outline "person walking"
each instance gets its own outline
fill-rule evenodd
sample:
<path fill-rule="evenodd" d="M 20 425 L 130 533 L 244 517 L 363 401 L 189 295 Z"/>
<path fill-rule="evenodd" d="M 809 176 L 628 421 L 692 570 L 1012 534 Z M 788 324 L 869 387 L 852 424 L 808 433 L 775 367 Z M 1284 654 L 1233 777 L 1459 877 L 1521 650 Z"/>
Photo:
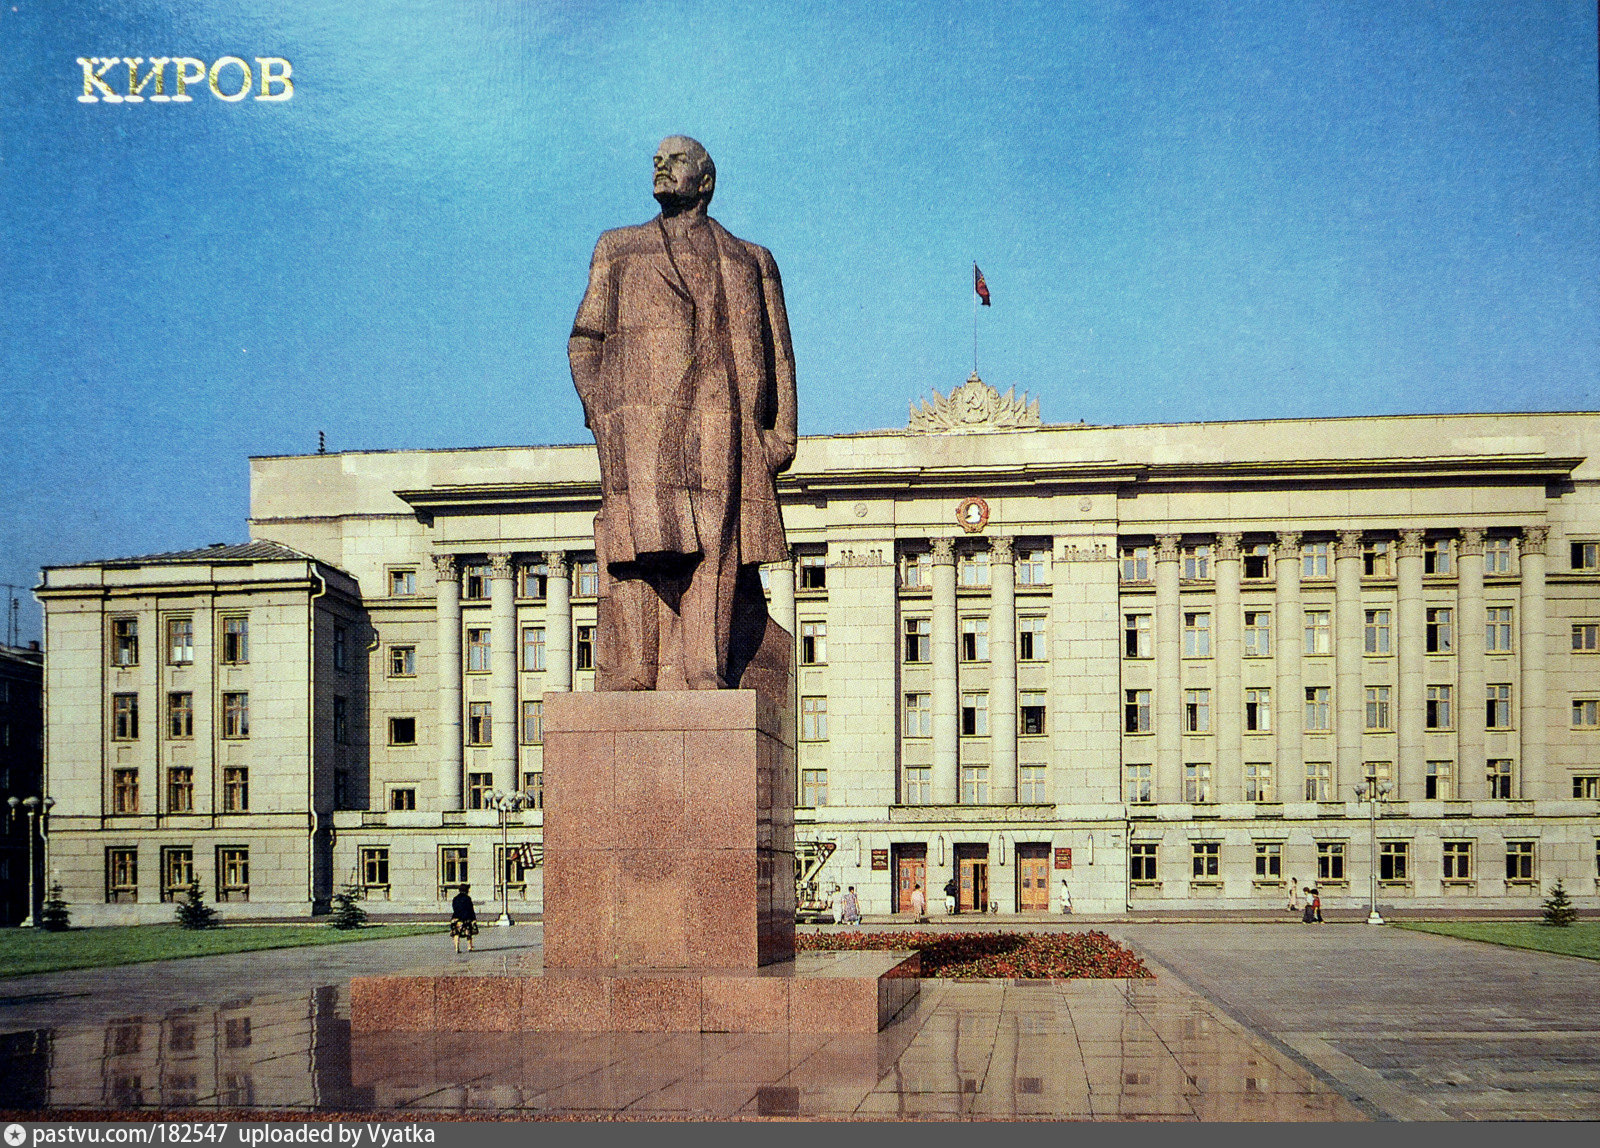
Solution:
<path fill-rule="evenodd" d="M 1302 923 L 1311 923 L 1315 922 L 1315 907 L 1314 902 L 1315 888 L 1308 885 L 1305 891 L 1305 901 L 1302 913 Z"/>
<path fill-rule="evenodd" d="M 1313 918 L 1316 923 L 1323 923 L 1322 907 L 1320 895 L 1320 890 L 1313 889 L 1310 907 L 1313 912 Z"/>
<path fill-rule="evenodd" d="M 461 940 L 466 939 L 468 952 L 474 951 L 473 939 L 478 932 L 474 905 L 469 893 L 470 886 L 463 883 L 451 903 L 450 933 L 456 954 L 461 953 Z"/>
<path fill-rule="evenodd" d="M 1300 912 L 1300 894 L 1297 878 L 1292 877 L 1290 883 L 1289 898 L 1287 908 L 1290 913 Z"/>
<path fill-rule="evenodd" d="M 858 930 L 861 923 L 861 915 L 859 905 L 859 899 L 854 886 L 850 886 L 840 902 L 840 923 Z"/>
<path fill-rule="evenodd" d="M 928 923 L 926 900 L 926 896 L 919 883 L 914 887 L 911 897 L 911 907 L 916 923 Z"/>
<path fill-rule="evenodd" d="M 953 875 L 944 887 L 946 914 L 953 915 L 957 910 L 957 899 L 958 887 L 956 879 Z"/>

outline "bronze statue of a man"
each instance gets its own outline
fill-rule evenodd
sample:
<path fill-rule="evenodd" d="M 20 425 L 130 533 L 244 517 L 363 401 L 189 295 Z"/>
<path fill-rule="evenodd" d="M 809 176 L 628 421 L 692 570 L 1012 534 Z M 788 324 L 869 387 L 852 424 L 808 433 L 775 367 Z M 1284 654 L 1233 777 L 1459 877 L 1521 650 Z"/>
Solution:
<path fill-rule="evenodd" d="M 775 482 L 793 459 L 797 437 L 795 369 L 779 273 L 770 251 L 734 237 L 706 214 L 715 186 L 715 166 L 698 141 L 676 135 L 663 141 L 654 158 L 654 193 L 662 212 L 651 222 L 604 232 L 595 247 L 587 289 L 568 341 L 571 371 L 599 452 L 602 500 L 594 525 L 600 580 L 596 690 L 707 689 L 753 687 L 763 639 L 772 647 L 758 565 L 788 558 Z"/>

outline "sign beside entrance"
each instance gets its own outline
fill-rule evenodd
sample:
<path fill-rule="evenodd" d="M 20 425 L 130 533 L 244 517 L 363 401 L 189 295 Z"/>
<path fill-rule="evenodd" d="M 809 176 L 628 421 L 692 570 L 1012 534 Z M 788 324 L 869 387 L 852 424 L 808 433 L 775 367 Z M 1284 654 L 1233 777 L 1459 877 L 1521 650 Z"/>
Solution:
<path fill-rule="evenodd" d="M 1054 850 L 1054 869 L 1059 870 L 1072 870 L 1072 849 L 1068 847 L 1059 847 Z"/>
<path fill-rule="evenodd" d="M 871 849 L 871 869 L 874 871 L 887 871 L 889 868 L 889 850 L 885 849 Z"/>

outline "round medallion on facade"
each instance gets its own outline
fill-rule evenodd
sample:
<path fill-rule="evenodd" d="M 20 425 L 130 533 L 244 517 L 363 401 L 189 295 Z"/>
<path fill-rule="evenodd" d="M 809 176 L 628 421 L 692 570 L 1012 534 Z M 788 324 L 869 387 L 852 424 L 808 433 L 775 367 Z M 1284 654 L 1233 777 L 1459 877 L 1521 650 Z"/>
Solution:
<path fill-rule="evenodd" d="M 956 520 L 967 533 L 977 533 L 984 529 L 990 517 L 990 508 L 984 499 L 975 496 L 964 499 L 957 507 Z"/>
<path fill-rule="evenodd" d="M 857 518 L 865 518 L 869 512 L 869 508 L 867 504 L 863 502 L 858 502 L 854 507 L 854 513 Z"/>

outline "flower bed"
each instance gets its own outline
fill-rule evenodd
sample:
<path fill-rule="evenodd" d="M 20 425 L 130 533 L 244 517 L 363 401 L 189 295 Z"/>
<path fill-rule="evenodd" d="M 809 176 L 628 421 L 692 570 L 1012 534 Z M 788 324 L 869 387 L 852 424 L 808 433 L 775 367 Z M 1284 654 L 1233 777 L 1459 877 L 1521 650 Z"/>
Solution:
<path fill-rule="evenodd" d="M 1148 978 L 1154 976 L 1136 954 L 1100 931 L 1032 933 L 945 933 L 918 931 L 877 933 L 797 933 L 796 948 L 804 950 L 916 950 L 920 953 L 922 976 L 958 979 L 993 978 L 1045 979 L 1050 978 Z"/>

